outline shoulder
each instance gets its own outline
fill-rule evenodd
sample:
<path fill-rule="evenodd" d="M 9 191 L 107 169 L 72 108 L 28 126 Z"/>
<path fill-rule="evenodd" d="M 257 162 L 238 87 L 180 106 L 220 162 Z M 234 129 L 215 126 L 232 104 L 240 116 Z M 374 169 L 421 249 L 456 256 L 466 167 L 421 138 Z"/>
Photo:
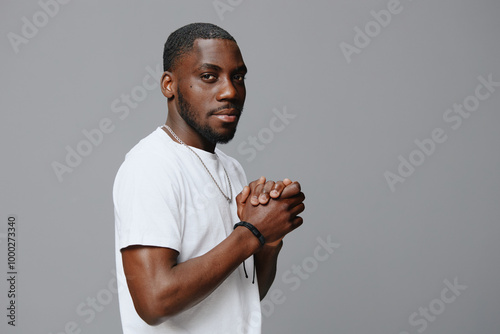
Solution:
<path fill-rule="evenodd" d="M 172 142 L 172 141 L 164 132 L 161 128 L 157 128 L 156 130 L 141 140 L 126 154 L 124 164 L 128 163 L 144 165 L 147 163 L 151 163 L 154 165 L 161 165 L 168 166 L 178 160 L 179 150 L 178 144 Z"/>
<path fill-rule="evenodd" d="M 181 168 L 179 167 L 178 148 L 173 144 L 168 136 L 162 136 L 161 129 L 157 129 L 141 140 L 127 153 L 123 162 L 118 171 L 115 181 L 136 180 L 136 182 L 159 182 L 169 179 L 174 180 L 178 177 L 177 173 Z"/>

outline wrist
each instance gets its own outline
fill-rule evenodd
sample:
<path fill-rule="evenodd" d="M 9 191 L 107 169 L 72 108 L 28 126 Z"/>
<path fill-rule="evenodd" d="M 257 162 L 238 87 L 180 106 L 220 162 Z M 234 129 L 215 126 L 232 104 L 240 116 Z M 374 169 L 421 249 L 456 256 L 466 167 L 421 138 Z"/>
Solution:
<path fill-rule="evenodd" d="M 257 252 L 263 247 L 260 242 L 250 230 L 242 226 L 239 226 L 234 228 L 233 234 L 239 239 L 238 243 L 242 246 L 248 249 L 249 253 L 248 256 L 249 256 L 256 253 Z"/>
<path fill-rule="evenodd" d="M 251 231 L 254 236 L 259 240 L 261 246 L 264 246 L 266 242 L 264 237 L 256 227 L 252 224 L 245 221 L 240 221 L 234 225 L 234 229 L 241 226 L 246 228 L 250 231 Z"/>
<path fill-rule="evenodd" d="M 283 245 L 283 240 L 278 241 L 280 242 L 267 243 L 259 249 L 259 253 L 279 253 Z"/>
<path fill-rule="evenodd" d="M 270 243 L 266 243 L 264 247 L 269 248 L 281 248 L 283 245 L 283 239 L 280 240 L 276 242 Z"/>

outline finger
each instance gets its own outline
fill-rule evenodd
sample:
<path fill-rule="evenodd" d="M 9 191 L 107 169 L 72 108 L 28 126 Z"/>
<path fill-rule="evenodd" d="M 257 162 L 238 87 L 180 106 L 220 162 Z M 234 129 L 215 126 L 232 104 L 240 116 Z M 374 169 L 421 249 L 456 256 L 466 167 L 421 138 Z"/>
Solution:
<path fill-rule="evenodd" d="M 236 201 L 241 203 L 245 203 L 248 198 L 248 197 L 250 194 L 250 188 L 249 186 L 245 186 L 241 192 L 237 195 L 236 200 Z"/>
<path fill-rule="evenodd" d="M 288 210 L 298 205 L 304 201 L 305 200 L 305 196 L 301 191 L 300 193 L 292 197 L 284 199 L 285 198 L 276 199 L 276 201 L 282 201 L 286 203 L 286 206 Z"/>
<path fill-rule="evenodd" d="M 270 197 L 273 198 L 278 198 L 281 194 L 283 190 L 285 187 L 284 181 L 279 181 L 275 183 L 273 188 L 270 193 Z"/>
<path fill-rule="evenodd" d="M 299 216 L 296 216 L 292 222 L 292 228 L 295 229 L 302 225 L 303 223 L 303 218 Z"/>
<path fill-rule="evenodd" d="M 249 184 L 250 192 L 250 202 L 254 205 L 258 205 L 258 203 L 255 203 L 255 199 L 251 199 L 255 196 L 253 196 L 255 193 L 255 189 L 258 185 L 263 184 L 265 183 L 266 179 L 264 176 L 262 176 L 257 180 L 253 181 Z"/>
<path fill-rule="evenodd" d="M 267 204 L 270 198 L 270 193 L 275 184 L 274 181 L 267 181 L 262 189 L 262 191 L 260 195 L 259 196 L 259 203 L 263 205 Z"/>
<path fill-rule="evenodd" d="M 258 184 L 257 184 L 252 192 L 250 200 L 251 204 L 255 206 L 259 205 L 259 196 L 262 192 L 262 190 L 264 186 L 264 184 L 260 183 Z"/>
<path fill-rule="evenodd" d="M 283 180 L 283 182 L 285 185 L 286 186 L 290 185 L 292 182 L 290 179 L 286 178 Z"/>
<path fill-rule="evenodd" d="M 295 206 L 290 210 L 290 214 L 293 216 L 296 216 L 303 212 L 305 209 L 305 204 L 303 203 L 299 203 L 299 204 Z"/>
<path fill-rule="evenodd" d="M 242 191 L 242 192 L 239 193 L 236 198 L 237 208 L 237 213 L 241 220 L 243 209 L 244 208 L 248 197 L 250 193 L 250 188 L 247 186 L 245 186 Z"/>
<path fill-rule="evenodd" d="M 252 190 L 256 186 L 260 184 L 264 184 L 266 181 L 266 177 L 262 176 L 257 180 L 253 181 L 250 185 L 252 188 Z M 253 184 L 253 188 L 252 186 Z"/>
<path fill-rule="evenodd" d="M 257 185 L 262 183 L 262 184 L 266 182 L 266 178 L 263 176 L 260 177 L 260 178 L 251 182 L 250 182 L 248 186 L 249 186 L 252 191 L 256 186 Z"/>
<path fill-rule="evenodd" d="M 281 198 L 289 198 L 294 196 L 300 193 L 301 189 L 301 187 L 299 183 L 295 181 L 296 182 L 291 183 L 290 185 L 286 186 L 281 194 Z"/>

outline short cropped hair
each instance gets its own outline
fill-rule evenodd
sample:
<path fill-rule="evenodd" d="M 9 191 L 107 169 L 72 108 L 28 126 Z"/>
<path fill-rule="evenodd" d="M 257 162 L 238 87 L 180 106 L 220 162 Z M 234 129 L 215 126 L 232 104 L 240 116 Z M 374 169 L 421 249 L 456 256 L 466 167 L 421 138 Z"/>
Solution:
<path fill-rule="evenodd" d="M 193 23 L 182 27 L 170 34 L 164 46 L 163 63 L 164 71 L 172 71 L 175 67 L 182 56 L 192 50 L 195 39 L 221 39 L 230 40 L 236 43 L 235 39 L 225 30 L 213 24 L 207 23 Z"/>

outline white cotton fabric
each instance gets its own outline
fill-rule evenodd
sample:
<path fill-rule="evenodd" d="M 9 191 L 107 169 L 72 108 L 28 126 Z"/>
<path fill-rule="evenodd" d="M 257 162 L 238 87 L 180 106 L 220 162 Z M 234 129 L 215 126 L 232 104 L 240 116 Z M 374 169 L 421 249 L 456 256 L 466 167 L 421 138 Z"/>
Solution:
<path fill-rule="evenodd" d="M 225 193 L 229 195 L 230 191 L 223 165 L 230 178 L 233 194 L 231 204 L 224 198 L 199 160 L 188 148 L 175 142 L 159 127 L 135 146 L 127 155 L 116 176 L 113 191 L 115 215 L 116 261 L 119 289 L 119 304 L 124 334 L 196 333 L 226 333 L 231 334 L 240 333 L 257 334 L 261 332 L 261 312 L 257 282 L 252 283 L 253 256 L 245 261 L 250 277 L 246 279 L 241 265 L 211 294 L 197 305 L 171 318 L 157 326 L 149 326 L 136 313 L 126 282 L 120 250 L 131 245 L 145 245 L 171 248 L 179 252 L 178 262 L 183 262 L 206 253 L 229 235 L 238 219 L 235 198 L 247 182 L 243 169 L 237 161 L 216 149 L 217 155 L 191 147 L 201 158 Z"/>

